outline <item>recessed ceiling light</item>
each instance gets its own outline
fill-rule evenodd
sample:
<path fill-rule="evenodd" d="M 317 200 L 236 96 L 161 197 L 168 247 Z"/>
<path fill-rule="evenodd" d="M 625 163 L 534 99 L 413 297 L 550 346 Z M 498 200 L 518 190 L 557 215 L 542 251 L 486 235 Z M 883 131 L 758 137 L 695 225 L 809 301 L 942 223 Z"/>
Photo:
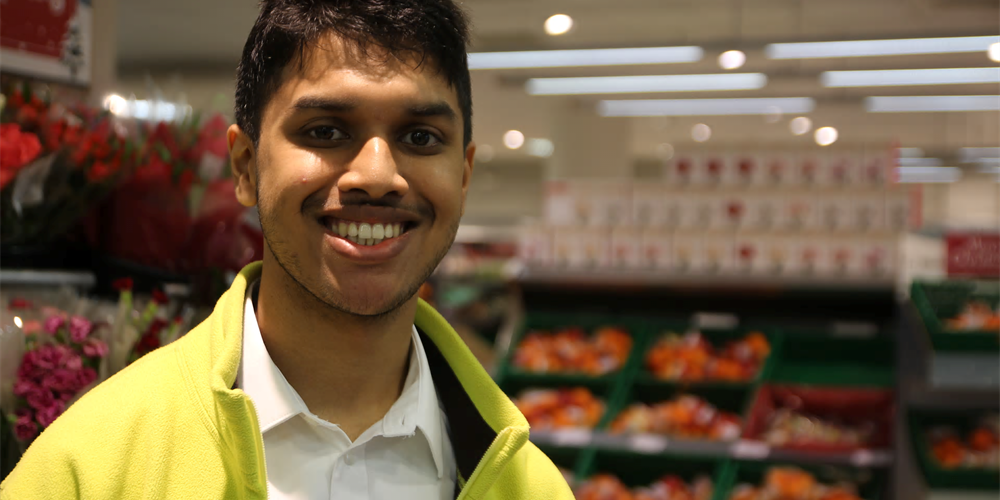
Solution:
<path fill-rule="evenodd" d="M 712 132 L 711 128 L 707 124 L 700 123 L 693 126 L 691 131 L 692 139 L 697 142 L 705 142 L 710 139 Z"/>
<path fill-rule="evenodd" d="M 814 135 L 816 143 L 821 146 L 829 146 L 838 140 L 838 130 L 833 127 L 822 127 L 817 129 Z"/>
<path fill-rule="evenodd" d="M 510 149 L 517 149 L 523 146 L 525 139 L 523 133 L 517 130 L 510 130 L 505 133 L 503 137 L 503 141 L 506 147 Z"/>
<path fill-rule="evenodd" d="M 735 50 L 731 50 L 722 53 L 717 60 L 719 64 L 723 69 L 730 70 L 736 69 L 742 67 L 746 61 L 746 55 L 741 51 Z"/>
<path fill-rule="evenodd" d="M 803 135 L 809 132 L 812 127 L 812 123 L 810 119 L 806 117 L 798 117 L 790 121 L 790 128 L 791 132 L 795 135 Z"/>
<path fill-rule="evenodd" d="M 548 35 L 555 36 L 561 35 L 567 33 L 573 26 L 573 21 L 570 16 L 563 14 L 557 14 L 550 17 L 545 21 L 544 26 L 545 31 Z"/>

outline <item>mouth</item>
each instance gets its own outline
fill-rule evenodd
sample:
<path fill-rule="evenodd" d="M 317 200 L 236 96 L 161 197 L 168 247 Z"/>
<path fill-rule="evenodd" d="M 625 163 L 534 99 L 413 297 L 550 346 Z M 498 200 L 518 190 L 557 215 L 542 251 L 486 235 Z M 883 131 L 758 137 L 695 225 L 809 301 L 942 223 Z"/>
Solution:
<path fill-rule="evenodd" d="M 405 221 L 399 222 L 370 220 L 366 221 L 358 221 L 342 219 L 331 217 L 323 217 L 320 221 L 323 226 L 335 236 L 359 246 L 374 246 L 389 242 L 404 235 L 415 227 L 417 223 Z"/>

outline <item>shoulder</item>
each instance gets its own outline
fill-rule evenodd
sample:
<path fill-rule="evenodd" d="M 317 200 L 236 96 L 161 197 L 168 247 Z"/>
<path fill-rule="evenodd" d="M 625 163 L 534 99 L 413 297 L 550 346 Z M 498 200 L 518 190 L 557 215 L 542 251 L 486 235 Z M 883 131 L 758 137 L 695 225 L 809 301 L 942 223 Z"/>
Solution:
<path fill-rule="evenodd" d="M 515 467 L 508 467 L 506 472 L 515 476 L 502 478 L 495 483 L 494 488 L 496 492 L 496 496 L 488 496 L 489 499 L 530 499 L 543 498 L 553 500 L 573 500 L 574 496 L 562 473 L 545 454 L 529 441 L 518 452 L 514 460 Z"/>
<path fill-rule="evenodd" d="M 177 438 L 178 427 L 186 422 L 185 433 L 199 432 L 203 427 L 196 421 L 178 358 L 178 341 L 152 352 L 89 391 L 37 437 L 0 488 L 1 500 L 27 498 L 77 498 L 98 483 L 105 492 L 117 491 L 114 481 L 129 475 L 151 455 L 164 450 L 165 440 Z"/>

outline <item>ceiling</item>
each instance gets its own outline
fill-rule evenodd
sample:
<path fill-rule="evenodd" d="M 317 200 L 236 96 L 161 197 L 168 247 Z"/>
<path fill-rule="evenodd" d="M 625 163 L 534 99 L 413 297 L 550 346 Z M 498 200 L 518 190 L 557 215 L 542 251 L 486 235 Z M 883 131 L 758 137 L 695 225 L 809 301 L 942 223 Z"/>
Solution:
<path fill-rule="evenodd" d="M 615 0 L 469 0 L 461 2 L 470 13 L 474 27 L 474 51 L 524 49 L 643 46 L 697 44 L 712 48 L 760 44 L 771 41 L 876 38 L 976 34 L 996 34 L 1000 12 L 996 0 Z M 118 59 L 123 66 L 177 64 L 182 65 L 235 64 L 258 9 L 253 0 L 172 0 L 128 0 L 118 2 Z M 574 17 L 575 27 L 568 35 L 550 38 L 542 32 L 542 22 L 553 13 L 565 13 Z"/>
<path fill-rule="evenodd" d="M 476 136 L 480 142 L 495 145 L 499 158 L 521 156 L 497 146 L 503 131 L 518 127 L 530 137 L 551 137 L 556 124 L 550 116 L 568 106 L 591 110 L 598 97 L 530 97 L 522 89 L 527 77 L 720 73 L 715 57 L 724 50 L 739 49 L 747 52 L 747 64 L 738 71 L 767 73 L 769 80 L 765 88 L 752 91 L 669 94 L 632 94 L 620 98 L 671 97 L 815 97 L 819 103 L 813 122 L 850 127 L 841 134 L 847 140 L 898 138 L 914 145 L 993 145 L 998 142 L 997 113 L 903 116 L 874 116 L 864 112 L 860 100 L 868 95 L 998 94 L 998 85 L 921 86 L 850 89 L 827 89 L 818 84 L 820 71 L 843 69 L 901 69 L 991 66 L 984 53 L 816 60 L 771 61 L 764 57 L 763 45 L 772 42 L 985 35 L 997 35 L 1000 3 L 993 0 L 614 0 L 469 0 L 462 2 L 473 20 L 473 51 L 697 45 L 705 48 L 705 58 L 697 63 L 664 65 L 522 70 L 477 71 L 473 73 Z M 231 95 L 231 79 L 246 36 L 257 14 L 256 3 L 250 0 L 120 0 L 118 10 L 118 62 L 123 77 L 147 72 L 185 75 L 186 79 L 207 78 L 206 88 Z M 629 128 L 634 155 L 648 158 L 665 139 L 676 144 L 690 141 L 689 130 L 695 119 L 609 119 L 609 125 Z M 760 117 L 714 118 L 711 125 L 732 142 L 789 141 L 787 122 L 765 125 Z M 542 22 L 554 13 L 570 14 L 576 24 L 571 32 L 558 38 L 544 35 Z"/>

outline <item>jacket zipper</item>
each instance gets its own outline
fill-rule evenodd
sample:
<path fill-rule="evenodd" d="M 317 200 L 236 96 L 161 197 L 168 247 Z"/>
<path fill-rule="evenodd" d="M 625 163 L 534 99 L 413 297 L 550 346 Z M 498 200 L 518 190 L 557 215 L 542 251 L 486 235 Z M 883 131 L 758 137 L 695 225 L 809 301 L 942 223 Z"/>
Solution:
<path fill-rule="evenodd" d="M 257 453 L 260 458 L 259 472 L 263 481 L 264 493 L 265 500 L 269 498 L 269 491 L 267 483 L 267 479 L 266 460 L 262 435 L 259 424 L 259 414 L 255 404 L 254 404 L 247 394 L 248 401 L 253 410 L 251 414 L 256 448 Z"/>

